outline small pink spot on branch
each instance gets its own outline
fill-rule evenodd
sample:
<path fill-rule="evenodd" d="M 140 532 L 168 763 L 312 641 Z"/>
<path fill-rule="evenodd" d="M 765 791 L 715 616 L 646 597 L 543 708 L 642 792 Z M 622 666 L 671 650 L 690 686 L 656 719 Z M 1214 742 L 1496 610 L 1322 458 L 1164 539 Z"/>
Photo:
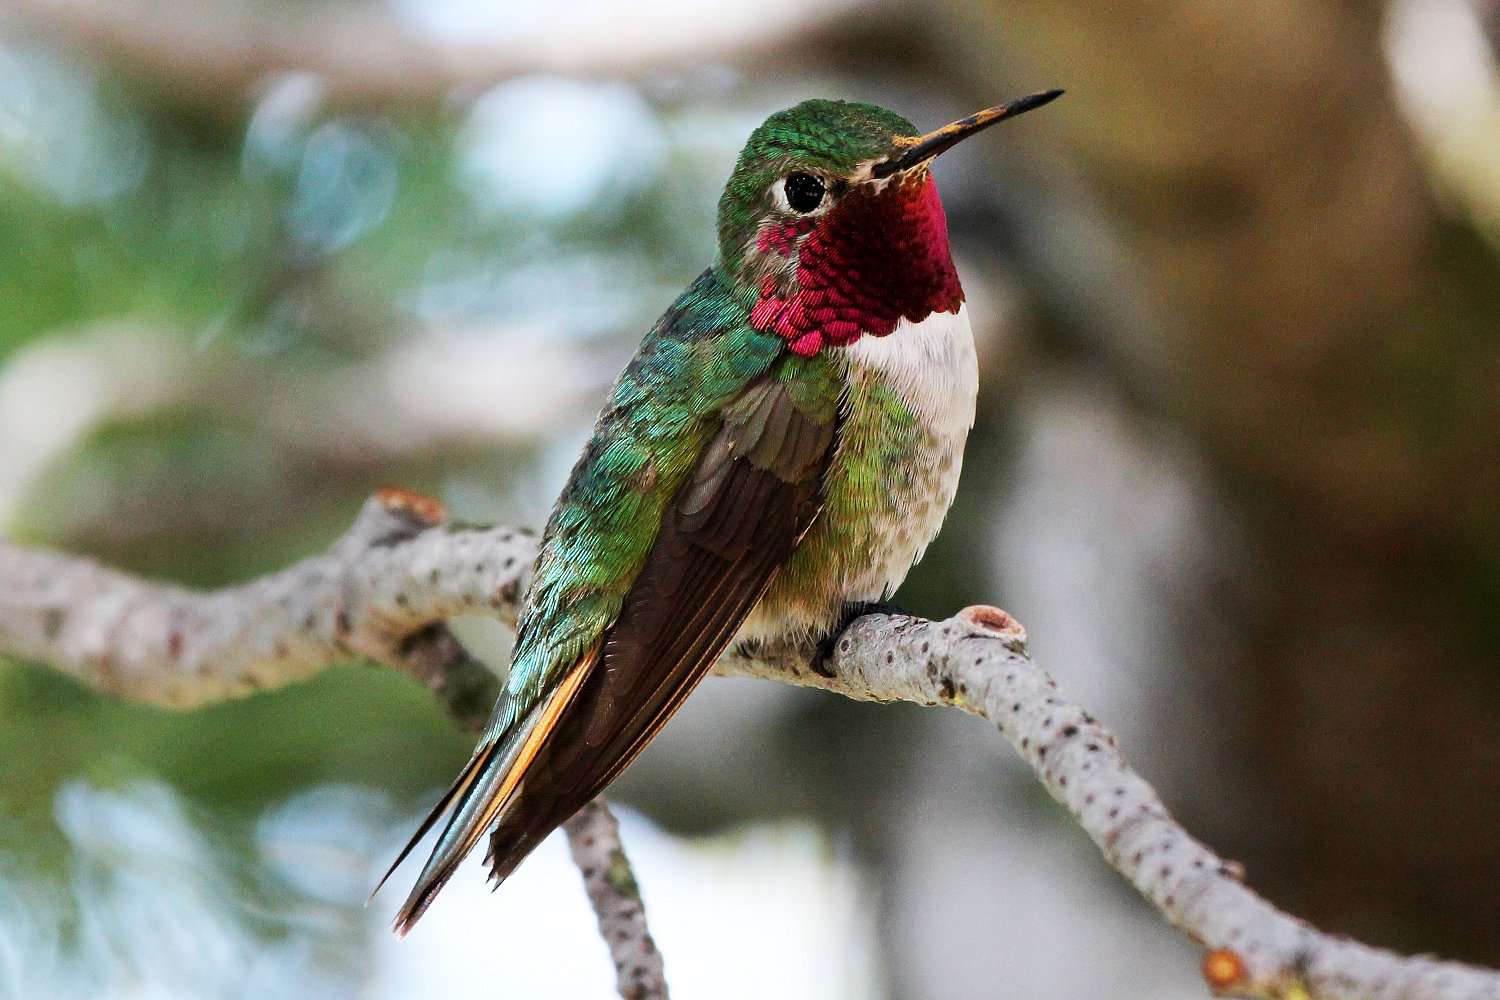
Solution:
<path fill-rule="evenodd" d="M 975 630 L 1025 642 L 1027 635 L 1026 629 L 1014 616 L 999 608 L 986 605 L 977 605 L 964 608 L 958 615 L 959 619 Z"/>
<path fill-rule="evenodd" d="M 1202 965 L 1202 974 L 1206 983 L 1214 992 L 1219 993 L 1233 987 L 1245 977 L 1246 969 L 1243 961 L 1238 954 L 1229 949 L 1220 948 L 1210 951 L 1205 955 Z"/>
<path fill-rule="evenodd" d="M 399 487 L 386 487 L 379 490 L 376 495 L 377 501 L 388 510 L 407 512 L 424 524 L 435 525 L 443 523 L 447 518 L 446 507 L 440 500 Z"/>

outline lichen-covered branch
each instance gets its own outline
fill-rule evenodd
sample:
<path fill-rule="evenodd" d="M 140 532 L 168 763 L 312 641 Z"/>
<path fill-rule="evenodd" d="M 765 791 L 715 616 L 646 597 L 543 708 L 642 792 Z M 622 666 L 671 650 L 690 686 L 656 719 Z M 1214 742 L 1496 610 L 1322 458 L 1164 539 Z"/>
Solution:
<path fill-rule="evenodd" d="M 856 699 L 950 705 L 990 721 L 1024 758 L 1055 799 L 1068 809 L 1114 867 L 1170 921 L 1208 948 L 1203 965 L 1204 979 L 1219 995 L 1286 1000 L 1500 1000 L 1500 972 L 1423 957 L 1406 957 L 1331 935 L 1280 911 L 1244 885 L 1241 866 L 1215 854 L 1174 821 L 1152 786 L 1128 766 L 1113 734 L 1082 707 L 1063 699 L 1054 680 L 1026 655 L 1024 628 L 1004 611 L 980 605 L 941 623 L 906 617 L 870 616 L 854 622 L 838 641 L 829 671 L 815 671 L 800 650 L 743 650 L 719 663 L 722 672 L 766 677 L 829 690 Z"/>
<path fill-rule="evenodd" d="M 0 545 L 0 651 L 48 662 L 103 691 L 184 707 L 298 680 L 353 654 L 411 671 L 435 688 L 457 717 L 476 724 L 487 707 L 493 684 L 441 623 L 454 614 L 483 608 L 513 623 L 537 544 L 528 532 L 450 524 L 436 501 L 392 489 L 370 501 L 348 534 L 324 554 L 243 587 L 203 594 L 141 581 L 77 558 Z M 816 687 L 857 699 L 953 706 L 992 722 L 1100 848 L 1107 860 L 1167 918 L 1207 948 L 1203 969 L 1206 982 L 1220 995 L 1285 1000 L 1500 1000 L 1500 972 L 1423 957 L 1406 957 L 1326 934 L 1275 908 L 1244 885 L 1241 867 L 1216 855 L 1176 823 L 1152 787 L 1128 766 L 1111 732 L 1080 706 L 1064 700 L 1053 680 L 1026 655 L 1024 629 L 1006 612 L 980 605 L 940 622 L 876 614 L 852 623 L 823 664 L 802 645 L 739 646 L 722 657 L 715 670 Z M 566 828 L 619 972 L 622 996 L 665 996 L 659 956 L 647 937 L 637 889 L 624 864 L 615 828 L 602 809 L 590 808 Z"/>
<path fill-rule="evenodd" d="M 356 655 L 409 674 L 426 684 L 458 724 L 475 731 L 484 724 L 500 687 L 497 676 L 468 652 L 444 622 L 464 610 L 488 608 L 511 624 L 535 554 L 535 542 L 528 531 L 449 525 L 441 503 L 406 491 L 384 490 L 366 504 L 353 526 L 327 553 L 240 587 L 205 593 L 138 579 L 77 557 L 0 542 L 0 653 L 44 662 L 106 693 L 169 707 L 192 707 L 294 682 Z M 646 924 L 644 907 L 612 814 L 601 797 L 564 827 L 614 963 L 624 1000 L 667 1000 L 663 963 Z M 602 874 L 593 860 L 602 851 L 608 865 Z"/>
<path fill-rule="evenodd" d="M 616 970 L 618 994 L 627 1000 L 651 1000 L 668 996 L 661 957 L 647 928 L 640 891 L 620 838 L 618 823 L 602 799 L 594 799 L 564 824 L 572 858 L 584 878 L 585 888 L 597 917 L 600 933 L 609 946 Z"/>
<path fill-rule="evenodd" d="M 489 609 L 513 625 L 517 600 L 527 585 L 536 542 L 526 531 L 446 524 L 441 504 L 403 491 L 388 489 L 367 503 L 349 532 L 325 553 L 244 585 L 206 593 L 138 579 L 84 559 L 0 543 L 0 651 L 49 664 L 91 686 L 119 696 L 172 707 L 193 707 L 295 682 L 356 656 L 391 665 L 402 664 L 424 628 L 467 611 Z M 422 674 L 431 683 L 450 683 L 443 671 Z"/>

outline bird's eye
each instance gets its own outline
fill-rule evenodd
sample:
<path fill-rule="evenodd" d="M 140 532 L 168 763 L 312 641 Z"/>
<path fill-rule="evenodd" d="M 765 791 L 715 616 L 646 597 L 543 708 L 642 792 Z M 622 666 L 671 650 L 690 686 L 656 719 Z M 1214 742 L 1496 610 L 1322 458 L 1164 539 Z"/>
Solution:
<path fill-rule="evenodd" d="M 825 195 L 825 184 L 822 178 L 806 172 L 794 172 L 787 176 L 784 183 L 784 189 L 787 202 L 794 211 L 804 214 L 814 211 L 821 205 Z"/>

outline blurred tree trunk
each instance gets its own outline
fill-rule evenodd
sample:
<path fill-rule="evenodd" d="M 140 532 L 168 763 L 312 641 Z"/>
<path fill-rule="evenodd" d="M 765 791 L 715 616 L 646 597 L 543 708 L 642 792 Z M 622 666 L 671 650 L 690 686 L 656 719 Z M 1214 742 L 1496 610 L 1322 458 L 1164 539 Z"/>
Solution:
<path fill-rule="evenodd" d="M 1253 5 L 1172 0 L 1073 4 L 1039 0 L 952 2 L 939 44 L 992 97 L 998 64 L 1015 86 L 1064 86 L 1069 97 L 1032 123 L 1068 149 L 1116 226 L 1137 287 L 1120 294 L 1145 298 L 1162 358 L 1144 395 L 1198 436 L 1229 489 L 1247 501 L 1267 578 L 1254 582 L 1269 598 L 1257 620 L 1243 621 L 1241 656 L 1191 665 L 1204 672 L 1251 671 L 1252 704 L 1223 703 L 1223 723 L 1245 734 L 1251 786 L 1242 790 L 1261 826 L 1217 831 L 1221 848 L 1242 854 L 1273 897 L 1327 925 L 1400 945 L 1439 948 L 1494 963 L 1500 954 L 1500 836 L 1490 824 L 1500 793 L 1500 285 L 1496 260 L 1465 227 L 1441 216 L 1392 93 L 1381 45 L 1380 4 L 1299 0 Z"/>

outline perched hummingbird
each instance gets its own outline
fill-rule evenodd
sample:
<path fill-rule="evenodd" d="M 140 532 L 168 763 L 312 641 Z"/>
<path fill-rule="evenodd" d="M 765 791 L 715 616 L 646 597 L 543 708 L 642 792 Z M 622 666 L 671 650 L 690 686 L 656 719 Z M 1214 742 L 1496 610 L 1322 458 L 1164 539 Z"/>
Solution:
<path fill-rule="evenodd" d="M 867 104 L 813 99 L 773 115 L 750 135 L 718 204 L 718 259 L 669 307 L 620 376 L 548 521 L 516 639 L 511 673 L 472 758 L 392 866 L 393 871 L 432 825 L 449 813 L 436 847 L 395 921 L 399 933 L 409 931 L 481 836 L 490 831 L 489 863 L 497 883 L 512 872 L 543 838 L 604 789 L 643 750 L 732 640 L 830 637 L 858 610 L 889 597 L 935 535 L 955 495 L 965 440 L 975 417 L 978 371 L 963 292 L 950 255 L 945 215 L 929 168 L 935 156 L 986 127 L 1055 99 L 1056 89 L 993 107 L 925 134 L 891 111 Z"/>

